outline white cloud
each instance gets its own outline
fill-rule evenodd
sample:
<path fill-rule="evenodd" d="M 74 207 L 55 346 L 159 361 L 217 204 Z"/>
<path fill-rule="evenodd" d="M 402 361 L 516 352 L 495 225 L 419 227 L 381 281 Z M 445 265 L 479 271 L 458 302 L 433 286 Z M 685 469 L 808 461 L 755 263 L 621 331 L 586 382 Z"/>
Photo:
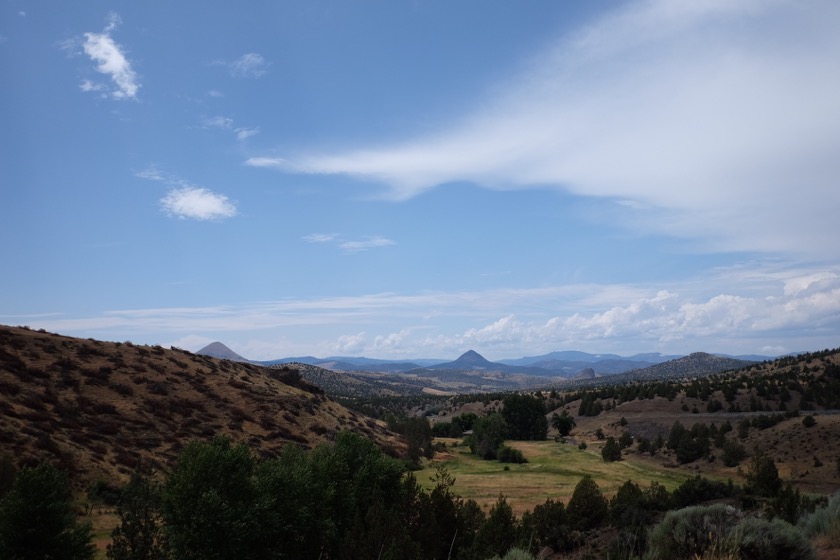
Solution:
<path fill-rule="evenodd" d="M 218 61 L 214 63 L 227 67 L 232 76 L 240 78 L 259 78 L 266 74 L 269 63 L 263 56 L 257 53 L 247 53 L 232 61 Z"/>
<path fill-rule="evenodd" d="M 327 234 L 315 233 L 303 237 L 304 240 L 311 243 L 325 243 L 333 240 L 339 237 L 335 234 Z"/>
<path fill-rule="evenodd" d="M 235 216 L 237 212 L 235 204 L 225 195 L 213 192 L 206 188 L 194 185 L 184 179 L 168 174 L 153 165 L 135 174 L 140 178 L 162 183 L 172 189 L 160 200 L 161 209 L 167 214 L 174 217 L 201 220 L 218 220 Z"/>
<path fill-rule="evenodd" d="M 201 187 L 184 187 L 172 190 L 160 201 L 161 206 L 166 213 L 174 217 L 201 220 L 217 220 L 235 216 L 237 212 L 234 204 L 224 195 L 213 192 Z"/>
<path fill-rule="evenodd" d="M 813 285 L 828 281 L 836 280 L 839 277 L 835 274 L 830 272 L 823 271 L 816 273 L 790 279 L 785 283 L 784 292 L 786 296 L 795 296 L 807 290 Z"/>
<path fill-rule="evenodd" d="M 234 121 L 232 118 L 223 116 L 214 116 L 212 117 L 203 117 L 200 121 L 200 127 L 208 130 L 212 129 L 225 130 L 231 130 L 239 141 L 243 141 L 259 133 L 259 128 L 234 127 Z"/>
<path fill-rule="evenodd" d="M 337 234 L 331 234 L 315 233 L 303 237 L 302 239 L 311 243 L 325 243 L 334 242 L 338 247 L 346 252 L 351 253 L 369 250 L 370 249 L 391 246 L 397 244 L 393 240 L 380 236 L 375 236 L 369 237 L 359 240 L 348 240 Z"/>
<path fill-rule="evenodd" d="M 81 90 L 85 92 L 89 92 L 93 91 L 96 92 L 103 91 L 107 89 L 105 85 L 100 83 L 96 83 L 89 80 L 85 78 L 79 86 Z"/>
<path fill-rule="evenodd" d="M 201 127 L 211 129 L 213 128 L 220 129 L 231 129 L 233 126 L 233 119 L 227 117 L 221 116 L 215 116 L 213 117 L 205 117 L 201 119 Z"/>
<path fill-rule="evenodd" d="M 111 32 L 122 22 L 117 14 L 113 13 L 109 15 L 109 22 L 102 33 L 89 32 L 84 34 L 83 50 L 96 64 L 97 71 L 110 77 L 114 85 L 109 91 L 110 98 L 119 99 L 135 99 L 140 86 L 136 75 L 120 46 L 111 38 Z M 94 84 L 89 80 L 84 80 L 81 87 L 83 91 L 101 91 L 105 88 L 103 84 Z"/>
<path fill-rule="evenodd" d="M 383 183 L 393 199 L 406 199 L 448 182 L 469 181 L 492 188 L 508 189 L 553 186 L 581 195 L 622 201 L 624 226 L 704 240 L 706 249 L 732 251 L 778 251 L 821 258 L 840 256 L 838 213 L 840 209 L 840 159 L 835 156 L 840 140 L 840 107 L 835 100 L 840 89 L 840 3 L 824 0 L 805 3 L 745 0 L 680 2 L 652 0 L 632 2 L 573 34 L 563 37 L 534 60 L 528 71 L 492 90 L 494 96 L 476 103 L 481 109 L 426 137 L 341 152 L 251 158 L 245 163 L 296 173 L 345 174 Z"/>
<path fill-rule="evenodd" d="M 346 354 L 353 354 L 362 351 L 365 347 L 365 332 L 355 334 L 342 336 L 340 336 L 336 344 L 336 352 L 343 355 Z"/>
<path fill-rule="evenodd" d="M 372 237 L 361 240 L 345 241 L 338 244 L 340 248 L 348 252 L 356 252 L 363 251 L 374 248 L 380 248 L 397 244 L 393 240 L 386 238 L 376 236 L 378 237 Z"/>
<path fill-rule="evenodd" d="M 255 135 L 259 134 L 259 128 L 236 128 L 234 131 L 236 134 L 237 139 L 241 141 L 251 137 Z"/>

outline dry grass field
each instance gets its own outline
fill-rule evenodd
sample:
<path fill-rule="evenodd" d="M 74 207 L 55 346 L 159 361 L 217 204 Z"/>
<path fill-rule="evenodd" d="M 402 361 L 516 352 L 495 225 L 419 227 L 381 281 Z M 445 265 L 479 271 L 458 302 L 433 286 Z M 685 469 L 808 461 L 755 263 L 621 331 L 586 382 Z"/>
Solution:
<path fill-rule="evenodd" d="M 550 498 L 568 502 L 576 485 L 584 475 L 590 474 L 607 497 L 612 496 L 621 484 L 630 479 L 646 488 L 653 481 L 663 485 L 670 491 L 692 475 L 691 473 L 670 469 L 640 461 L 629 460 L 607 463 L 602 460 L 599 447 L 590 446 L 585 451 L 570 443 L 557 443 L 552 440 L 536 442 L 506 442 L 511 446 L 522 451 L 529 463 L 507 465 L 494 461 L 485 461 L 470 453 L 468 447 L 459 444 L 460 440 L 447 438 L 439 440 L 447 443 L 447 452 L 439 453 L 421 470 L 414 474 L 423 487 L 432 488 L 431 479 L 439 466 L 444 466 L 455 479 L 454 490 L 460 496 L 474 500 L 487 510 L 496 501 L 500 494 L 504 495 L 518 516 Z"/>

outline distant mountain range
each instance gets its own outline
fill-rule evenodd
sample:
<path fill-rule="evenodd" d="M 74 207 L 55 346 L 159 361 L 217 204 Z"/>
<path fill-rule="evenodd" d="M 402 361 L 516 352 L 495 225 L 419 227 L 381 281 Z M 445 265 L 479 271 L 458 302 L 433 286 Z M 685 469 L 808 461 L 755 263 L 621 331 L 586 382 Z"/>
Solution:
<path fill-rule="evenodd" d="M 273 366 L 291 363 L 307 364 L 335 371 L 398 374 L 403 373 L 425 376 L 439 376 L 443 374 L 472 373 L 483 372 L 488 374 L 524 376 L 542 378 L 589 379 L 620 374 L 648 368 L 686 357 L 679 355 L 665 355 L 658 353 L 643 353 L 625 357 L 614 354 L 594 354 L 578 351 L 556 351 L 544 355 L 502 360 L 497 362 L 489 361 L 473 350 L 469 350 L 453 361 L 430 359 L 415 359 L 404 361 L 393 361 L 360 357 L 336 357 L 318 358 L 310 356 L 284 358 L 266 361 L 252 362 L 262 365 Z M 249 361 L 231 350 L 219 341 L 198 350 L 198 354 L 236 361 Z M 734 356 L 703 354 L 731 360 L 732 364 L 771 360 L 775 357 L 754 355 L 744 356 Z"/>

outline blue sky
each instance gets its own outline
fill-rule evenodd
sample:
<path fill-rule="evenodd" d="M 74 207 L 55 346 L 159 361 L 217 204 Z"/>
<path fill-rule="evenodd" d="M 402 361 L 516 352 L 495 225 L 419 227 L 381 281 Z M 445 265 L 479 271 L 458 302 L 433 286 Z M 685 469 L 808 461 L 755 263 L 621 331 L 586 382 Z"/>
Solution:
<path fill-rule="evenodd" d="M 228 2 L 39 2 L 3 0 L 0 15 L 0 189 L 0 229 L 6 266 L 0 278 L 0 324 L 23 324 L 75 336 L 180 346 L 193 351 L 217 339 L 252 360 L 304 355 L 450 359 L 471 348 L 494 360 L 555 351 L 771 354 L 840 346 L 840 3 L 827 1 L 728 0 L 605 2 L 390 1 Z"/>

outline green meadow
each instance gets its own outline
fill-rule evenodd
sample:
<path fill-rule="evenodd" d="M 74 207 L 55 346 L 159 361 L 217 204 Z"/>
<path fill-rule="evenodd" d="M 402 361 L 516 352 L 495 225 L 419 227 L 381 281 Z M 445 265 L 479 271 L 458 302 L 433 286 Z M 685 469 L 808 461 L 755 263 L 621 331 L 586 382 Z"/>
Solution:
<path fill-rule="evenodd" d="M 474 500 L 484 507 L 488 507 L 497 500 L 500 494 L 504 495 L 518 515 L 550 498 L 567 503 L 580 479 L 589 473 L 607 497 L 611 497 L 624 482 L 631 479 L 645 489 L 654 480 L 672 491 L 691 475 L 666 468 L 656 469 L 650 465 L 626 460 L 608 463 L 601 458 L 600 446 L 580 451 L 576 445 L 551 441 L 507 441 L 506 444 L 522 451 L 528 461 L 524 464 L 503 464 L 497 461 L 482 460 L 469 452 L 469 448 L 464 445 L 451 446 L 456 440 L 445 440 L 447 444 L 446 452 L 437 454 L 435 460 L 427 462 L 423 469 L 414 473 L 423 488 L 431 489 L 438 466 L 443 465 L 455 480 L 453 491 L 463 498 Z"/>

